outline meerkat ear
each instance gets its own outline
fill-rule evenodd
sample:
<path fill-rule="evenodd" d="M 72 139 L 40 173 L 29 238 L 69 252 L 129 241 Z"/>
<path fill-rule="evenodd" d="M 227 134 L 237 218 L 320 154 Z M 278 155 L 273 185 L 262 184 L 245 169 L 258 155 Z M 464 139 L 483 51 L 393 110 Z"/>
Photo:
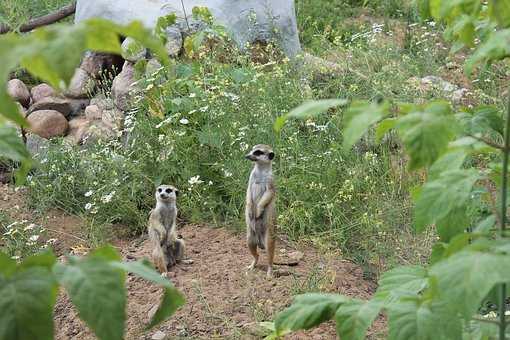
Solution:
<path fill-rule="evenodd" d="M 270 152 L 268 156 L 269 159 L 272 160 L 273 160 L 275 156 L 274 152 Z"/>
<path fill-rule="evenodd" d="M 175 189 L 175 192 L 176 196 L 179 196 L 179 190 L 177 189 Z"/>

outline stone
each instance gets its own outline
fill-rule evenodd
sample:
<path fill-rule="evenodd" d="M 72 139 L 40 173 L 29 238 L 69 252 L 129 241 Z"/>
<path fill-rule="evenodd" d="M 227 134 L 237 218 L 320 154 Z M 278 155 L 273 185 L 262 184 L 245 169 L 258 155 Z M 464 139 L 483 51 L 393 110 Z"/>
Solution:
<path fill-rule="evenodd" d="M 30 93 L 27 87 L 21 80 L 17 79 L 10 79 L 7 84 L 7 92 L 10 97 L 14 100 L 18 102 L 25 107 L 29 107 L 31 99 Z"/>
<path fill-rule="evenodd" d="M 81 144 L 86 145 L 90 145 L 96 143 L 100 140 L 111 140 L 116 138 L 117 134 L 108 127 L 101 121 L 93 121 L 90 125 L 88 130 L 82 139 Z"/>
<path fill-rule="evenodd" d="M 294 0 L 274 0 L 270 1 L 250 0 L 185 0 L 184 9 L 190 23 L 193 6 L 204 6 L 209 9 L 216 22 L 226 27 L 240 48 L 244 48 L 247 42 L 261 41 L 266 42 L 273 38 L 278 42 L 287 56 L 294 57 L 302 50 L 299 41 L 295 11 Z M 127 24 L 135 20 L 141 21 L 144 26 L 150 29 L 154 29 L 159 17 L 175 12 L 178 18 L 183 18 L 184 14 L 181 0 L 125 0 L 121 1 L 113 0 L 78 0 L 74 22 L 78 23 L 88 19 L 98 17 L 111 20 L 119 24 Z M 279 32 L 275 36 L 274 31 Z"/>
<path fill-rule="evenodd" d="M 132 93 L 135 89 L 134 83 L 136 82 L 135 75 L 135 69 L 133 64 L 126 61 L 123 67 L 122 72 L 117 75 L 113 81 L 112 86 L 111 92 L 115 107 L 123 111 L 128 111 L 131 106 L 132 98 L 133 97 Z"/>
<path fill-rule="evenodd" d="M 96 85 L 94 80 L 92 76 L 87 72 L 81 68 L 77 68 L 71 80 L 68 89 L 64 92 L 65 96 L 73 98 L 78 98 L 80 99 L 89 97 L 94 91 Z"/>
<path fill-rule="evenodd" d="M 147 53 L 147 49 L 142 45 L 132 38 L 128 37 L 123 41 L 121 46 L 122 50 L 122 57 L 126 60 L 135 63 L 146 58 Z"/>
<path fill-rule="evenodd" d="M 78 145 L 82 144 L 84 139 L 86 139 L 89 128 L 92 122 L 86 118 L 81 117 L 77 117 L 69 121 L 69 130 L 66 139 L 70 141 L 74 144 Z"/>
<path fill-rule="evenodd" d="M 103 111 L 102 118 L 101 118 L 103 123 L 110 128 L 119 130 L 122 129 L 124 121 L 125 116 L 123 112 L 118 109 L 115 108 L 111 110 L 107 110 Z"/>
<path fill-rule="evenodd" d="M 69 126 L 67 119 L 60 112 L 53 110 L 42 110 L 33 112 L 29 115 L 27 119 L 30 126 L 30 131 L 44 138 L 48 139 L 53 137 L 64 136 L 68 130 Z"/>
<path fill-rule="evenodd" d="M 169 56 L 174 58 L 178 56 L 183 46 L 183 38 L 180 30 L 178 26 L 175 25 L 165 28 L 165 33 L 167 40 L 165 44 L 165 48 Z"/>
<path fill-rule="evenodd" d="M 446 81 L 440 77 L 434 76 L 427 76 L 422 78 L 421 79 L 421 84 L 435 88 L 437 88 L 445 92 L 452 92 L 456 90 L 457 86 L 447 81 Z"/>
<path fill-rule="evenodd" d="M 166 335 L 165 333 L 161 331 L 158 331 L 152 335 L 151 340 L 162 340 L 166 339 Z"/>
<path fill-rule="evenodd" d="M 71 108 L 71 112 L 68 118 L 83 115 L 86 108 L 90 103 L 90 99 L 78 99 L 66 98 L 69 102 Z"/>
<path fill-rule="evenodd" d="M 101 110 L 110 110 L 114 108 L 114 104 L 112 99 L 111 98 L 107 98 L 102 95 L 99 95 L 91 99 L 90 104 L 90 105 L 94 105 L 98 106 Z"/>
<path fill-rule="evenodd" d="M 59 97 L 47 97 L 41 99 L 30 107 L 29 112 L 28 111 L 29 116 L 34 112 L 44 110 L 52 110 L 60 112 L 63 116 L 68 117 L 71 113 L 73 108 L 72 107 L 70 101 L 65 98 Z"/>
<path fill-rule="evenodd" d="M 155 75 L 159 70 L 163 68 L 163 67 L 160 62 L 156 59 L 149 59 L 146 66 L 145 75 L 150 78 L 151 77 Z"/>
<path fill-rule="evenodd" d="M 49 140 L 48 140 L 37 135 L 38 134 L 29 133 L 26 137 L 26 147 L 31 156 L 35 158 L 41 159 L 45 157 L 49 148 L 50 144 Z"/>
<path fill-rule="evenodd" d="M 89 120 L 101 120 L 103 115 L 103 110 L 101 109 L 96 105 L 90 105 L 86 107 L 85 112 L 85 117 Z"/>
<path fill-rule="evenodd" d="M 93 79 L 98 79 L 105 75 L 104 73 L 109 71 L 113 74 L 116 74 L 121 68 L 124 62 L 124 60 L 120 56 L 104 53 L 88 51 L 84 56 L 81 63 L 80 68 L 88 73 Z"/>
<path fill-rule="evenodd" d="M 53 97 L 57 95 L 56 92 L 52 87 L 45 83 L 43 83 L 33 87 L 31 90 L 31 95 L 33 103 L 36 103 L 45 98 L 49 97 Z"/>

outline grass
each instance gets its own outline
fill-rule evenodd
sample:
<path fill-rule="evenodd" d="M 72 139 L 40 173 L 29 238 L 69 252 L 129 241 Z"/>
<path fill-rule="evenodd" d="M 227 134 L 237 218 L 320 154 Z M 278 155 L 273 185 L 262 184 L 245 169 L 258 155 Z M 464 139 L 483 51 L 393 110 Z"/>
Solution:
<path fill-rule="evenodd" d="M 390 0 L 372 1 L 322 1 L 300 0 L 296 2 L 301 39 L 306 50 L 340 64 L 345 71 L 336 76 L 325 72 L 316 72 L 309 79 L 311 92 L 305 90 L 302 75 L 291 62 L 280 59 L 276 50 L 268 47 L 265 63 L 256 63 L 227 44 L 219 44 L 212 51 L 200 50 L 191 58 L 178 60 L 171 68 L 149 77 L 144 83 L 136 110 L 128 116 L 124 139 L 95 145 L 85 149 L 68 146 L 63 140 L 55 142 L 28 181 L 32 205 L 39 210 L 55 207 L 83 216 L 90 227 L 90 236 L 96 245 L 105 241 L 105 230 L 120 229 L 136 234 L 144 230 L 147 215 L 153 204 L 153 188 L 161 183 L 173 183 L 184 193 L 179 200 L 180 217 L 188 221 L 228 227 L 241 232 L 244 228 L 243 215 L 244 191 L 251 165 L 242 156 L 253 144 L 264 143 L 273 145 L 277 155 L 274 166 L 278 188 L 278 232 L 296 240 L 307 240 L 325 249 L 340 248 L 344 255 L 363 265 L 369 274 L 398 263 L 413 263 L 426 261 L 434 234 L 416 235 L 412 232 L 410 188 L 423 178 L 421 174 L 405 175 L 406 160 L 396 141 L 390 138 L 381 144 L 375 144 L 371 133 L 351 151 L 342 150 L 342 110 L 333 110 L 315 119 L 290 122 L 279 135 L 271 129 L 275 119 L 309 98 L 375 99 L 381 96 L 396 101 L 417 102 L 448 95 L 439 91 L 429 91 L 413 85 L 410 79 L 436 74 L 454 82 L 448 64 L 454 62 L 434 25 L 414 22 L 416 15 L 411 5 Z M 497 102 L 495 84 L 485 90 L 484 82 L 471 90 L 469 100 L 488 103 Z M 496 80 L 502 77 L 502 70 L 495 69 L 482 74 L 483 79 Z M 47 6 L 36 11 L 45 11 L 58 2 L 44 2 Z M 16 2 L 10 1 L 0 12 L 4 13 Z"/>

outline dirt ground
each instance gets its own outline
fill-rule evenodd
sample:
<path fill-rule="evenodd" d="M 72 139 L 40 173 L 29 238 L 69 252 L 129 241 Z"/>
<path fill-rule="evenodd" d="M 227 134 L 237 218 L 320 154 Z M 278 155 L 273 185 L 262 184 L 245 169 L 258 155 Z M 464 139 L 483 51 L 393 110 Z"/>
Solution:
<path fill-rule="evenodd" d="M 254 272 L 246 272 L 245 267 L 250 263 L 250 256 L 245 246 L 244 237 L 221 228 L 215 229 L 204 226 L 184 224 L 179 231 L 187 242 L 187 257 L 193 260 L 193 264 L 175 268 L 169 277 L 186 297 L 186 304 L 173 317 L 148 332 L 143 329 L 161 296 L 161 289 L 140 278 L 131 275 L 127 276 L 128 302 L 126 339 L 150 339 L 154 336 L 165 334 L 167 339 L 261 339 L 265 334 L 258 322 L 271 321 L 276 314 L 290 303 L 293 295 L 313 291 L 335 292 L 360 298 L 369 298 L 376 288 L 375 283 L 364 280 L 361 268 L 348 261 L 341 259 L 338 254 L 325 254 L 306 246 L 297 247 L 289 242 L 280 240 L 277 246 L 277 260 L 284 262 L 297 255 L 304 255 L 297 266 L 276 266 L 276 277 L 270 280 L 265 277 L 266 258 L 264 253 L 258 267 Z M 71 252 L 76 253 L 87 249 L 82 220 L 59 211 L 52 211 L 42 216 L 35 216 L 25 204 L 22 190 L 15 193 L 12 187 L 0 184 L 0 210 L 14 219 L 31 219 L 49 228 L 50 236 L 59 238 L 54 251 L 59 255 Z M 61 293 L 55 307 L 55 327 L 56 339 L 95 339 L 93 335 L 79 319 L 75 310 L 65 294 Z M 133 261 L 149 256 L 151 250 L 145 235 L 135 240 L 118 239 L 113 243 L 120 251 L 126 261 Z M 286 339 L 332 339 L 336 337 L 334 324 L 330 322 L 310 331 L 293 334 Z M 384 320 L 378 319 L 369 332 L 369 338 L 376 338 L 384 329 Z"/>

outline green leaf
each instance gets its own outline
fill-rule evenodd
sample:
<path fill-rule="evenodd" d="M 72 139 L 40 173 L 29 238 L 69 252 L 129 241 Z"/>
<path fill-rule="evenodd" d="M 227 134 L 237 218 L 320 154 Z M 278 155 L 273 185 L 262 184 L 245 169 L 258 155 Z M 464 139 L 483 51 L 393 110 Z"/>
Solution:
<path fill-rule="evenodd" d="M 109 251 L 103 249 L 84 259 L 70 258 L 68 265 L 56 264 L 54 271 L 61 285 L 65 287 L 67 292 L 78 311 L 80 316 L 94 332 L 99 339 L 106 340 L 123 339 L 125 318 L 126 294 L 124 285 L 125 275 L 123 271 L 110 265 Z"/>
<path fill-rule="evenodd" d="M 479 47 L 471 57 L 467 60 L 465 68 L 467 73 L 470 74 L 472 73 L 473 69 L 477 64 L 490 61 L 494 61 L 504 59 L 510 55 L 510 29 L 505 29 L 493 33 L 488 39 L 481 43 Z"/>
<path fill-rule="evenodd" d="M 496 216 L 493 214 L 487 217 L 478 223 L 474 230 L 475 233 L 485 233 L 495 228 L 496 222 Z"/>
<path fill-rule="evenodd" d="M 54 326 L 53 325 L 53 308 L 55 303 L 58 286 L 51 272 L 46 267 L 32 267 L 15 273 L 11 277 L 6 277 L 0 274 L 0 339 L 11 340 L 11 339 L 22 340 L 48 340 L 53 339 Z"/>
<path fill-rule="evenodd" d="M 368 130 L 371 126 L 380 120 L 389 113 L 390 106 L 388 102 L 378 103 L 369 103 L 360 101 L 358 102 L 353 102 L 344 114 L 344 132 L 343 139 L 344 137 L 343 146 L 344 150 L 349 150 Z"/>
<path fill-rule="evenodd" d="M 430 269 L 430 275 L 436 278 L 440 294 L 440 298 L 446 303 L 454 308 L 456 312 L 461 313 L 465 318 L 469 318 L 476 312 L 484 298 L 496 284 L 510 282 L 510 255 L 496 254 L 479 251 L 469 251 L 465 250 L 457 253 L 448 258 L 433 265 Z"/>
<path fill-rule="evenodd" d="M 494 106 L 483 105 L 477 107 L 474 109 L 467 112 L 462 112 L 456 115 L 458 119 L 462 124 L 467 134 L 486 134 L 494 131 L 503 136 L 504 121 L 499 110 Z"/>
<path fill-rule="evenodd" d="M 429 170 L 428 175 L 429 180 L 436 179 L 440 177 L 441 173 L 452 170 L 457 170 L 461 168 L 467 156 L 467 154 L 465 150 L 461 148 L 450 150 L 435 161 Z"/>
<path fill-rule="evenodd" d="M 436 223 L 436 229 L 440 238 L 441 242 L 449 242 L 452 238 L 461 233 L 464 233 L 469 226 L 470 218 L 467 214 L 467 208 L 464 206 L 453 209 L 448 215 L 441 219 L 438 219 Z"/>
<path fill-rule="evenodd" d="M 415 200 L 414 217 L 414 226 L 417 231 L 423 231 L 426 226 L 432 224 L 445 218 L 456 209 L 460 209 L 464 208 L 471 195 L 472 188 L 479 177 L 478 171 L 473 168 L 468 170 L 453 170 L 442 173 L 438 178 L 428 182 L 424 185 L 419 195 Z"/>
<path fill-rule="evenodd" d="M 30 155 L 26 149 L 21 138 L 18 135 L 15 128 L 5 125 L 0 125 L 0 158 L 5 158 L 10 159 L 16 161 L 21 161 L 29 159 Z"/>
<path fill-rule="evenodd" d="M 292 110 L 287 114 L 283 116 L 278 117 L 274 125 L 274 129 L 277 133 L 281 130 L 287 120 L 291 118 L 303 119 L 317 115 L 337 106 L 345 106 L 349 101 L 342 99 L 327 99 L 329 100 L 308 101 L 304 103 L 296 108 Z"/>
<path fill-rule="evenodd" d="M 16 261 L 12 259 L 6 254 L 2 252 L 0 252 L 0 274 L 4 276 L 5 277 L 10 277 L 16 270 Z"/>
<path fill-rule="evenodd" d="M 447 308 L 436 308 L 428 301 L 417 296 L 410 296 L 401 300 L 398 304 L 393 304 L 388 311 L 389 323 L 389 340 L 407 340 L 411 339 L 428 340 L 443 340 L 459 339 L 462 333 L 462 328 L 460 322 L 455 314 L 449 314 Z"/>
<path fill-rule="evenodd" d="M 403 266 L 390 270 L 383 274 L 379 282 L 379 286 L 374 297 L 376 299 L 385 301 L 385 305 L 390 306 L 398 301 L 401 297 L 419 293 L 427 287 L 428 270 L 420 266 L 412 265 L 414 266 Z"/>
<path fill-rule="evenodd" d="M 340 305 L 349 300 L 346 297 L 335 294 L 328 294 L 310 293 L 296 296 L 293 303 L 290 307 L 278 314 L 275 321 L 275 325 L 278 333 L 282 332 L 299 330 L 304 329 L 309 329 L 331 319 L 335 315 L 336 311 Z"/>
<path fill-rule="evenodd" d="M 390 130 L 394 128 L 398 121 L 397 118 L 388 118 L 383 120 L 377 125 L 376 132 L 376 142 L 380 142 L 382 139 Z"/>
<path fill-rule="evenodd" d="M 19 268 L 21 270 L 25 270 L 34 267 L 44 267 L 51 271 L 56 262 L 56 258 L 52 251 L 47 251 L 45 252 L 39 253 L 31 256 L 23 260 L 23 261 Z"/>
<path fill-rule="evenodd" d="M 128 263 L 112 262 L 112 266 L 135 274 L 145 279 L 155 283 L 163 287 L 164 289 L 164 293 L 163 298 L 159 307 L 147 328 L 152 328 L 161 322 L 166 320 L 176 312 L 178 308 L 185 304 L 185 300 L 182 294 L 174 287 L 170 281 L 163 277 L 151 267 L 150 263 L 146 262 L 130 262 Z"/>
<path fill-rule="evenodd" d="M 505 28 L 510 26 L 510 2 L 507 0 L 493 0 L 489 2 L 489 15 L 497 21 L 500 26 Z"/>
<path fill-rule="evenodd" d="M 342 339 L 359 340 L 365 339 L 367 330 L 378 315 L 383 306 L 382 302 L 376 299 L 367 301 L 354 299 L 341 304 L 337 311 L 335 317 L 337 325 L 337 333 Z"/>
<path fill-rule="evenodd" d="M 430 104 L 421 112 L 414 112 L 406 115 L 400 118 L 396 127 L 410 157 L 409 168 L 411 170 L 429 166 L 446 151 L 449 142 L 454 136 L 454 132 L 455 122 L 451 113 L 449 104 L 441 102 L 435 102 Z"/>

